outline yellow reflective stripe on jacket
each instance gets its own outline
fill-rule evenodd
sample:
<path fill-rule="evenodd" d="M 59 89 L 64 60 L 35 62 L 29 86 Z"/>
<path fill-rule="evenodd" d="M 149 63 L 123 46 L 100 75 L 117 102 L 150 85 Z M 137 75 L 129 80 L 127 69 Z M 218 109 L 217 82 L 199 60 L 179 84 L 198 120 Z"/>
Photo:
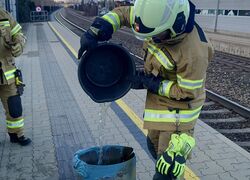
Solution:
<path fill-rule="evenodd" d="M 0 21 L 0 26 L 9 27 L 10 27 L 10 22 L 8 21 Z"/>
<path fill-rule="evenodd" d="M 118 30 L 120 27 L 120 21 L 119 17 L 116 13 L 112 12 L 110 12 L 101 17 L 110 23 L 112 24 L 114 32 Z"/>
<path fill-rule="evenodd" d="M 16 121 L 13 121 L 7 120 L 6 119 L 7 127 L 12 129 L 19 128 L 23 127 L 24 125 L 24 119 L 23 118 Z"/>
<path fill-rule="evenodd" d="M 11 70 L 7 71 L 4 73 L 4 74 L 7 80 L 14 78 L 15 78 L 15 75 L 16 69 Z"/>
<path fill-rule="evenodd" d="M 159 95 L 165 96 L 169 98 L 170 91 L 171 87 L 172 86 L 174 82 L 172 81 L 164 80 L 163 82 L 162 80 L 159 90 Z"/>
<path fill-rule="evenodd" d="M 148 49 L 151 54 L 155 56 L 160 63 L 168 70 L 172 70 L 174 69 L 174 65 L 170 62 L 169 58 L 164 54 L 164 52 L 155 46 L 149 43 L 147 44 L 149 44 Z"/>
<path fill-rule="evenodd" d="M 144 114 L 144 121 L 157 122 L 176 122 L 177 118 L 176 120 L 177 115 L 179 116 L 179 121 L 182 122 L 190 122 L 194 120 L 198 119 L 199 115 L 201 111 L 202 106 L 198 108 L 193 110 L 180 110 L 178 114 L 176 112 L 175 110 L 171 111 L 167 110 L 159 110 L 145 109 Z"/>
<path fill-rule="evenodd" d="M 11 31 L 11 36 L 13 36 L 19 32 L 22 28 L 18 23 Z"/>
<path fill-rule="evenodd" d="M 192 90 L 200 88 L 203 86 L 203 81 L 204 81 L 203 79 L 199 80 L 190 80 L 184 79 L 179 75 L 177 75 L 177 80 L 178 84 L 180 87 Z"/>

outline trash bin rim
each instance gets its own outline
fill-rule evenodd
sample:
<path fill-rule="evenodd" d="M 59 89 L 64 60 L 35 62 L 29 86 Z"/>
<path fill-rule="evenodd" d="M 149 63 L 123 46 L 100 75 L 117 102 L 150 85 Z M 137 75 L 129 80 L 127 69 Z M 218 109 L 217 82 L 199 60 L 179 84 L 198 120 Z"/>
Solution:
<path fill-rule="evenodd" d="M 87 148 L 78 150 L 74 155 L 74 159 L 76 158 L 77 160 L 75 161 L 80 161 L 82 165 L 85 165 L 83 166 L 87 165 L 89 167 L 93 167 L 100 166 L 100 168 L 105 167 L 103 168 L 107 167 L 116 166 L 118 164 L 124 164 L 135 159 L 136 157 L 134 152 L 133 151 L 134 157 L 126 161 L 115 164 L 105 165 L 97 165 L 89 164 L 84 161 L 80 160 L 80 156 L 85 153 L 91 151 L 91 150 L 100 149 L 100 146 L 95 146 L 93 147 Z M 107 146 L 119 147 L 123 147 L 125 146 L 115 145 L 104 145 Z M 133 149 L 132 146 L 131 148 Z"/>

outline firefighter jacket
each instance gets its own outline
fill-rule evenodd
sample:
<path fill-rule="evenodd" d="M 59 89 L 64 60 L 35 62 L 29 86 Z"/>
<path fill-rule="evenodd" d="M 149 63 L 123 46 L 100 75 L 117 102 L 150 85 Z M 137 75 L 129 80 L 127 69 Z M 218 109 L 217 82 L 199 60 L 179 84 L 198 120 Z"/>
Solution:
<path fill-rule="evenodd" d="M 148 91 L 147 94 L 144 116 L 144 128 L 148 129 L 165 130 L 171 130 L 176 123 L 189 124 L 191 123 L 191 127 L 194 126 L 195 121 L 198 119 L 202 106 L 205 100 L 205 86 L 206 72 L 209 60 L 213 57 L 213 49 L 211 44 L 203 31 L 196 23 L 190 33 L 186 33 L 176 38 L 177 43 L 174 42 L 157 44 L 152 41 L 148 41 L 144 42 L 144 49 L 146 53 L 145 58 L 145 72 L 153 75 L 162 77 L 164 79 L 161 83 L 158 94 L 154 94 Z M 115 31 L 122 26 L 126 26 L 131 27 L 132 16 L 133 6 L 129 7 L 120 7 L 115 9 L 102 17 L 113 25 L 113 30 Z"/>
<path fill-rule="evenodd" d="M 4 27 L 6 33 L 4 35 L 0 32 L 0 85 L 3 84 L 10 84 L 15 82 L 15 78 L 14 74 L 16 70 L 14 59 L 11 52 L 11 46 L 20 43 L 22 47 L 24 46 L 25 42 L 25 38 L 23 34 L 21 32 L 22 27 L 13 19 L 9 13 L 4 10 L 4 9 L 0 8 L 0 23 L 1 31 Z"/>

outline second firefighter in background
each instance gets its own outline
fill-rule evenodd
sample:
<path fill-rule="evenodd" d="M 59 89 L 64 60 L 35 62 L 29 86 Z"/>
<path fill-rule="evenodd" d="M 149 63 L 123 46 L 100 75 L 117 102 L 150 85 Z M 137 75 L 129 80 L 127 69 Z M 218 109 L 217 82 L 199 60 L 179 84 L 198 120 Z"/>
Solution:
<path fill-rule="evenodd" d="M 130 6 L 118 7 L 101 17 L 97 17 L 89 29 L 81 38 L 81 47 L 79 51 L 79 59 L 85 50 L 89 50 L 97 45 L 97 41 L 106 41 L 110 39 L 113 33 L 123 26 L 130 27 L 137 38 L 144 41 L 143 48 L 145 52 L 144 60 L 145 62 L 144 71 L 137 71 L 136 75 L 132 81 L 134 89 L 138 89 L 147 88 L 147 94 L 144 115 L 144 128 L 148 129 L 147 143 L 152 156 L 157 159 L 154 180 L 183 178 L 185 163 L 195 143 L 193 136 L 194 127 L 198 118 L 205 100 L 205 88 L 206 72 L 209 62 L 212 58 L 213 54 L 213 49 L 211 44 L 200 26 L 195 21 L 195 7 L 190 0 L 136 0 L 134 6 Z"/>
<path fill-rule="evenodd" d="M 21 31 L 21 26 L 12 18 L 10 14 L 1 8 L 0 9 L 0 98 L 2 103 L 5 110 L 7 130 L 10 137 L 10 141 L 13 143 L 17 143 L 23 146 L 28 145 L 31 141 L 30 139 L 24 136 L 24 119 L 22 113 L 22 105 L 20 96 L 22 95 L 23 91 L 23 87 L 21 71 L 17 69 L 14 58 L 19 56 L 22 54 L 25 42 L 25 38 Z"/>

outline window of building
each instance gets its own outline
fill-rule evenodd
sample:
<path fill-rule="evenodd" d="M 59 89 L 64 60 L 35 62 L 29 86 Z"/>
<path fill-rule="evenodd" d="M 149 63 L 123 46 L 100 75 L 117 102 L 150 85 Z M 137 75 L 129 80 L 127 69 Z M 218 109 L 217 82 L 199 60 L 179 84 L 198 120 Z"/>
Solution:
<path fill-rule="evenodd" d="M 226 10 L 221 9 L 218 11 L 218 15 L 231 16 L 250 16 L 250 10 L 238 10 L 224 9 Z M 216 10 L 214 9 L 196 9 L 196 14 L 205 15 L 216 15 Z"/>
<path fill-rule="evenodd" d="M 250 16 L 250 10 L 239 10 L 239 16 Z"/>

